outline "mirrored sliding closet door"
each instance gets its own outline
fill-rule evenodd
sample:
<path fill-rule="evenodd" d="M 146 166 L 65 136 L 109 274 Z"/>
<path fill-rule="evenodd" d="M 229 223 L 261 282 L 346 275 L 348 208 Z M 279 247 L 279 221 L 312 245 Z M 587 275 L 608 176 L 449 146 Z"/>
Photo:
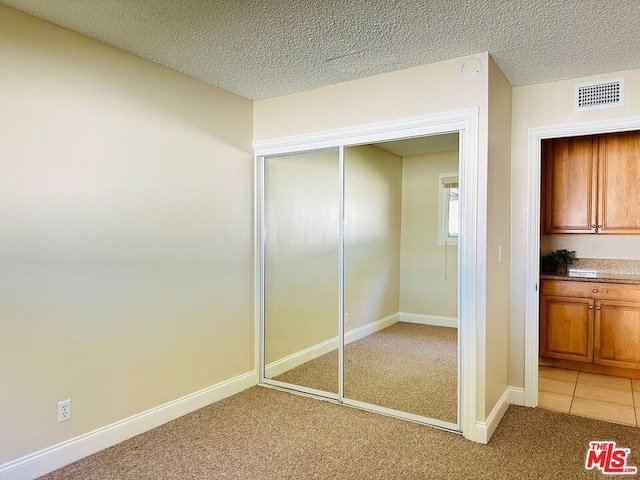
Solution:
<path fill-rule="evenodd" d="M 312 393 L 327 392 L 337 396 L 339 379 L 338 366 L 338 302 L 339 204 L 340 194 L 338 149 L 308 153 L 269 157 L 264 160 L 263 208 L 264 230 L 263 256 L 264 260 L 263 291 L 264 339 L 264 377 L 284 385 L 293 385 L 307 389 Z"/>
<path fill-rule="evenodd" d="M 457 197 L 458 135 L 447 135 L 348 147 L 344 156 L 345 181 L 344 254 L 344 344 L 344 402 L 367 407 L 372 405 L 387 413 L 402 412 L 412 419 L 429 418 L 432 423 L 455 430 L 458 422 L 457 236 Z M 450 210 L 451 216 L 441 218 L 444 210 Z M 445 178 L 450 179 L 446 187 L 442 183 Z"/>
<path fill-rule="evenodd" d="M 340 145 L 336 149 L 260 157 L 260 175 L 262 375 L 261 382 L 330 398 L 342 403 L 460 431 L 458 312 L 459 156 L 459 134 L 453 133 L 357 145 Z"/>

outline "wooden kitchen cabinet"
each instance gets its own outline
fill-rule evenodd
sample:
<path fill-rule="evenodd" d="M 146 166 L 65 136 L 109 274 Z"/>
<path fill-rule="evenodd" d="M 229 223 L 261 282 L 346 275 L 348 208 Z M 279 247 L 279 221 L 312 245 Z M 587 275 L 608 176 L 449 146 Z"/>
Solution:
<path fill-rule="evenodd" d="M 593 362 L 593 341 L 594 337 L 593 308 L 593 301 L 589 299 L 544 295 L 540 298 L 540 355 L 545 357 L 584 362 Z"/>
<path fill-rule="evenodd" d="M 640 234 L 640 169 L 640 132 L 627 132 L 599 136 L 598 173 L 598 233 L 621 234 Z"/>
<path fill-rule="evenodd" d="M 640 203 L 634 200 L 640 197 L 640 131 L 582 137 L 563 138 L 544 140 L 543 147 L 541 193 L 542 220 L 541 227 L 543 233 L 640 234 Z"/>
<path fill-rule="evenodd" d="M 542 225 L 544 233 L 588 233 L 595 232 L 596 227 L 597 199 L 597 138 L 587 137 L 574 137 L 549 140 L 544 141 L 542 164 L 543 219 Z"/>
<path fill-rule="evenodd" d="M 594 346 L 594 362 L 601 365 L 626 368 L 640 369 L 640 302 L 617 301 L 611 300 L 596 301 L 595 318 L 595 337 L 597 341 Z"/>
<path fill-rule="evenodd" d="M 569 281 L 543 280 L 541 284 L 540 297 L 540 334 L 539 353 L 542 358 L 554 359 L 554 366 L 574 367 L 576 362 L 593 365 L 590 371 L 604 373 L 611 373 L 611 368 L 615 368 L 618 375 L 624 369 L 640 371 L 640 285 Z"/>

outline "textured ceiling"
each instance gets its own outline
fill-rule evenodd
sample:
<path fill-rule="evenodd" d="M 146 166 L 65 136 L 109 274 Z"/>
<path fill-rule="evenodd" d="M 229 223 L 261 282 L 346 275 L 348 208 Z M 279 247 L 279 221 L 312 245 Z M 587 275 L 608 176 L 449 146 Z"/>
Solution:
<path fill-rule="evenodd" d="M 377 0 L 0 0 L 0 2 L 251 99 L 262 99 L 475 53 L 488 51 L 514 86 L 558 80 L 640 67 L 640 1 L 636 0 L 433 0 L 429 1 Z"/>

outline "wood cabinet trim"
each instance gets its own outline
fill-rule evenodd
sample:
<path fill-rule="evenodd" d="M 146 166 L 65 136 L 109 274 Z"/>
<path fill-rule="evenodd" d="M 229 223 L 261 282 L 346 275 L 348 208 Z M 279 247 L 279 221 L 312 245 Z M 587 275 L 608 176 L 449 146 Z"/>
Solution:
<path fill-rule="evenodd" d="M 555 280 L 541 280 L 540 295 L 555 295 L 599 299 L 621 299 L 629 301 L 640 301 L 640 285 L 634 284 L 617 284 L 601 282 L 586 282 Z"/>

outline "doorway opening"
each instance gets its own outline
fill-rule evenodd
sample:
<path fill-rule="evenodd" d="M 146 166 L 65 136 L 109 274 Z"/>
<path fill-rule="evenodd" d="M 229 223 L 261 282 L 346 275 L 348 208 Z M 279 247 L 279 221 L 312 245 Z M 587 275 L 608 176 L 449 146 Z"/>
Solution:
<path fill-rule="evenodd" d="M 538 407 L 539 367 L 538 369 L 540 351 L 539 347 L 540 283 L 541 185 L 542 145 L 544 140 L 568 137 L 576 137 L 590 135 L 598 135 L 619 132 L 626 132 L 640 129 L 640 117 L 609 121 L 595 122 L 556 126 L 533 128 L 529 130 L 529 159 L 527 205 L 527 236 L 526 257 L 525 304 L 525 406 Z"/>

